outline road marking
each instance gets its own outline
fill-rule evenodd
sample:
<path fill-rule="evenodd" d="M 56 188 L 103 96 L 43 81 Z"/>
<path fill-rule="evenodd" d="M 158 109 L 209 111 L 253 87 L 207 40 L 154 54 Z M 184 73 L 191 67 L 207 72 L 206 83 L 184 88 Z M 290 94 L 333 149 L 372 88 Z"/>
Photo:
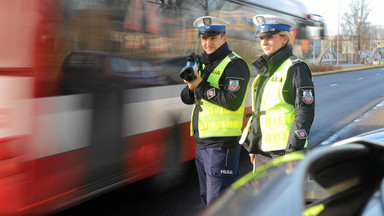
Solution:
<path fill-rule="evenodd" d="M 330 84 L 330 86 L 337 86 L 339 84 L 336 83 L 334 84 Z"/>
<path fill-rule="evenodd" d="M 343 128 L 338 131 L 331 136 L 318 145 L 320 146 L 329 145 L 339 140 L 339 137 L 343 137 L 344 134 L 348 134 L 355 126 L 356 128 L 356 123 L 357 123 L 365 119 L 369 116 L 371 111 L 382 107 L 384 106 L 384 100 L 377 104 L 372 108 L 366 112 L 361 116 L 350 123 Z"/>
<path fill-rule="evenodd" d="M 361 77 L 357 80 L 362 80 L 365 79 Z"/>

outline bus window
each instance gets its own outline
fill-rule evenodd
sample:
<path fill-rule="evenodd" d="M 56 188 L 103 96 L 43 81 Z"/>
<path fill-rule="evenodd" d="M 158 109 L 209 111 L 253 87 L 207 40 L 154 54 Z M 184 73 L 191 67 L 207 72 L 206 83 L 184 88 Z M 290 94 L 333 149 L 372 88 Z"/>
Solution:
<path fill-rule="evenodd" d="M 100 56 L 85 55 L 73 54 L 75 55 L 71 55 L 64 61 L 63 66 L 63 70 L 62 72 L 66 74 L 79 75 L 101 75 L 103 72 L 103 60 Z"/>

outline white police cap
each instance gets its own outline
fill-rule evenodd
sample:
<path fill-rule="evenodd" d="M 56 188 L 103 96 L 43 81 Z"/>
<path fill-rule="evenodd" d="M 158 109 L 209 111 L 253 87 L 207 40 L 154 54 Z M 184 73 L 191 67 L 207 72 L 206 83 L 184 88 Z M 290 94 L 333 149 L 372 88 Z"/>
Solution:
<path fill-rule="evenodd" d="M 230 23 L 226 21 L 215 17 L 209 16 L 204 16 L 195 20 L 193 24 L 194 27 L 198 27 L 199 33 L 200 36 L 204 37 L 217 35 L 226 32 L 226 25 L 228 25 Z"/>
<path fill-rule="evenodd" d="M 262 15 L 257 15 L 252 18 L 254 19 L 252 19 L 256 29 L 256 37 L 261 37 L 273 35 L 278 33 L 282 31 L 286 31 L 290 32 L 291 29 L 295 28 L 296 24 L 295 22 L 286 18 L 275 16 L 276 15 L 260 14 Z"/>

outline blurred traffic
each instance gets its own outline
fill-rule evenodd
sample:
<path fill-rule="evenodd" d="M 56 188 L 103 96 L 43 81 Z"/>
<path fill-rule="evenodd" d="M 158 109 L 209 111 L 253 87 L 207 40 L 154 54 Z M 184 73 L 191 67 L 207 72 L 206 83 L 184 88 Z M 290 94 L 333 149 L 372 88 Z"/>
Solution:
<path fill-rule="evenodd" d="M 86 0 L 6 0 L 1 2 L 0 21 L 2 28 L 0 35 L 0 201 L 0 215 L 48 214 L 59 211 L 114 189 L 161 173 L 156 185 L 164 188 L 172 177 L 181 173 L 184 162 L 193 160 L 196 147 L 193 138 L 189 136 L 189 125 L 191 108 L 182 104 L 179 94 L 184 85 L 179 73 L 186 63 L 188 52 L 202 53 L 200 43 L 191 22 L 198 17 L 209 14 L 230 21 L 228 37 L 230 48 L 238 53 L 249 63 L 263 53 L 254 37 L 254 29 L 251 19 L 256 13 L 278 14 L 296 20 L 297 28 L 293 30 L 295 55 L 305 59 L 319 58 L 319 42 L 324 36 L 324 23 L 320 17 L 310 14 L 302 3 L 295 1 L 226 1 L 222 0 L 204 1 Z M 309 45 L 315 44 L 316 50 Z M 252 70 L 253 76 L 258 72 Z"/>

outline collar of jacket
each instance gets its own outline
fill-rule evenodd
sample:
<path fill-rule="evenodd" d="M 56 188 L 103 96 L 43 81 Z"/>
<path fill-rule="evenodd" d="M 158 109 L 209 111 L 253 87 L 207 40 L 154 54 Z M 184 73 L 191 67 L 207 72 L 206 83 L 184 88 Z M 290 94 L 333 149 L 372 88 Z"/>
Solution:
<path fill-rule="evenodd" d="M 260 75 L 263 76 L 267 77 L 273 75 L 273 74 L 284 61 L 292 55 L 293 55 L 292 51 L 292 47 L 290 44 L 282 47 L 277 51 L 271 55 L 270 56 L 264 55 L 266 54 L 263 55 L 253 63 L 254 66 Z"/>
<path fill-rule="evenodd" d="M 205 51 L 203 52 L 201 60 L 203 64 L 209 65 L 215 63 L 217 60 L 221 60 L 227 56 L 230 51 L 228 45 L 226 41 L 224 44 L 217 49 L 212 53 L 211 54 L 207 54 Z"/>

